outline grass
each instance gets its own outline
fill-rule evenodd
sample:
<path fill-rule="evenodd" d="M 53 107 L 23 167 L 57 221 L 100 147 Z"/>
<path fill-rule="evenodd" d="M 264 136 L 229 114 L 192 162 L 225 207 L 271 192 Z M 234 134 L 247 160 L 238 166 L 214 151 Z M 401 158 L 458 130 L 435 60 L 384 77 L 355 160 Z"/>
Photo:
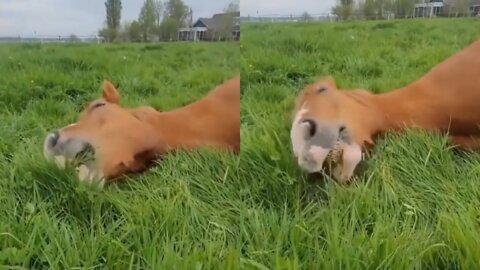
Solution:
<path fill-rule="evenodd" d="M 290 114 L 296 92 L 315 77 L 331 73 L 340 87 L 362 87 L 378 92 L 394 89 L 419 77 L 437 63 L 480 37 L 480 21 L 472 19 L 439 19 L 417 21 L 357 22 L 310 24 L 242 25 L 241 49 L 238 44 L 80 45 L 48 45 L 32 44 L 0 46 L 0 228 L 0 268 L 15 269 L 337 269 L 479 269 L 480 220 L 480 155 L 460 155 L 451 151 L 442 136 L 413 132 L 391 135 L 377 145 L 374 156 L 365 163 L 365 170 L 353 184 L 344 187 L 331 181 L 323 187 L 307 179 L 293 161 L 289 138 Z M 42 142 L 47 132 L 72 122 L 85 104 L 100 94 L 100 82 L 106 78 L 119 85 L 125 106 L 151 105 L 164 111 L 185 104 L 203 95 L 215 85 L 241 70 L 242 76 L 242 147 L 240 156 L 204 151 L 171 155 L 150 171 L 100 191 L 76 183 L 73 171 L 61 171 L 42 158 Z"/>
<path fill-rule="evenodd" d="M 202 96 L 219 83 L 239 72 L 239 43 L 194 44 L 176 43 L 172 44 L 104 45 L 86 45 L 20 44 L 0 45 L 0 269 L 233 269 L 240 257 L 238 207 L 241 203 L 237 185 L 239 157 L 223 153 L 204 151 L 171 155 L 147 173 L 134 177 L 128 181 L 99 191 L 76 182 L 73 171 L 62 171 L 44 160 L 42 154 L 42 142 L 48 132 L 74 122 L 80 110 L 90 101 L 100 96 L 102 79 L 109 79 L 120 88 L 123 105 L 128 106 L 151 105 L 163 111 L 186 104 Z"/>
<path fill-rule="evenodd" d="M 458 154 L 450 149 L 444 137 L 433 134 L 410 131 L 400 134 L 391 134 L 377 144 L 374 156 L 364 164 L 365 169 L 352 185 L 343 186 L 331 181 L 322 186 L 299 171 L 293 159 L 289 135 L 294 96 L 305 84 L 322 75 L 332 75 L 340 88 L 359 87 L 382 93 L 400 87 L 420 77 L 435 65 L 480 37 L 480 19 L 435 19 L 402 21 L 275 24 L 242 24 L 241 58 L 242 90 L 242 153 L 240 171 L 242 202 L 240 212 L 242 251 L 241 263 L 247 269 L 478 269 L 480 265 L 479 253 L 480 237 L 480 154 Z"/>

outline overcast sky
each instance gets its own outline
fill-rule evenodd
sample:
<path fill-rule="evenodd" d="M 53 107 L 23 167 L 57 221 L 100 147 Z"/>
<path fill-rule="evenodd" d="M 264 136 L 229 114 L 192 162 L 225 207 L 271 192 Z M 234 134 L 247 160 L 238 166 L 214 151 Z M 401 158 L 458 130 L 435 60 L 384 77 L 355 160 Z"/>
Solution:
<path fill-rule="evenodd" d="M 80 36 L 85 35 L 93 35 L 98 33 L 98 29 L 102 27 L 105 19 L 105 11 L 104 0 L 0 0 L 0 36 L 32 36 L 36 33 L 38 35 L 64 35 L 75 34 Z M 184 0 L 185 3 L 193 9 L 193 15 L 194 19 L 201 17 L 209 17 L 216 13 L 221 12 L 232 0 Z M 122 21 L 137 19 L 144 0 L 122 0 Z M 274 0 L 266 2 L 276 2 Z"/>
<path fill-rule="evenodd" d="M 294 14 L 292 15 L 301 14 L 306 11 L 311 14 L 320 14 L 330 12 L 331 8 L 334 4 L 336 0 L 240 0 L 240 6 L 241 16 L 245 16 L 268 15 L 283 15 Z"/>

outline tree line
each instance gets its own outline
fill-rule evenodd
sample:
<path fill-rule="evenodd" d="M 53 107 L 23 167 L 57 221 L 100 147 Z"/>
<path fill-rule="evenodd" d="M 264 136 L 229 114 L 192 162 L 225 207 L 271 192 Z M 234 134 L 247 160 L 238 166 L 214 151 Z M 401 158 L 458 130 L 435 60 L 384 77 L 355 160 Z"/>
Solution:
<path fill-rule="evenodd" d="M 178 29 L 187 25 L 191 19 L 192 11 L 182 0 L 169 0 L 165 2 L 157 0 L 145 0 L 142 7 L 139 12 L 137 20 L 121 22 L 121 18 L 122 4 L 121 0 L 105 0 L 106 16 L 106 23 L 105 27 L 99 30 L 99 36 L 103 37 L 107 42 L 121 41 L 142 42 L 158 40 L 171 40 L 176 38 Z"/>
<path fill-rule="evenodd" d="M 393 17 L 398 18 L 404 18 L 413 17 L 415 4 L 425 2 L 432 2 L 429 0 L 362 0 L 337 0 L 336 5 L 332 8 L 332 12 L 339 17 L 339 19 L 361 18 L 372 19 L 380 19 Z M 444 9 L 441 9 L 439 16 L 469 16 L 471 12 L 470 9 L 471 0 L 444 0 Z"/>
<path fill-rule="evenodd" d="M 169 41 L 177 39 L 179 29 L 183 27 L 189 27 L 193 23 L 192 18 L 193 14 L 192 9 L 181 0 L 165 0 L 165 2 L 158 0 L 144 0 L 143 4 L 139 12 L 138 19 L 121 23 L 121 18 L 122 4 L 121 0 L 105 0 L 105 6 L 106 14 L 105 27 L 99 30 L 99 36 L 103 37 L 107 42 L 113 42 L 117 41 L 130 42 Z M 225 17 L 227 18 L 220 24 L 219 35 L 223 36 L 227 39 L 231 32 L 233 25 L 233 15 Z M 233 0 L 223 11 L 229 14 L 239 10 L 238 0 Z"/>

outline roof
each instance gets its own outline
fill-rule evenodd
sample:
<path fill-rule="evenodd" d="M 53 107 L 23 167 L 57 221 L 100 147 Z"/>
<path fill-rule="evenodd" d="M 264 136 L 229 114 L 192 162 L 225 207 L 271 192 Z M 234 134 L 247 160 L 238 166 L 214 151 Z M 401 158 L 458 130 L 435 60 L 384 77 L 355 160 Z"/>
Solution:
<path fill-rule="evenodd" d="M 231 12 L 229 13 L 218 13 L 213 15 L 212 18 L 199 18 L 193 25 L 193 27 L 197 27 L 201 26 L 213 29 L 217 29 L 220 28 L 226 18 L 227 20 L 229 16 L 234 18 L 240 16 L 240 12 Z"/>

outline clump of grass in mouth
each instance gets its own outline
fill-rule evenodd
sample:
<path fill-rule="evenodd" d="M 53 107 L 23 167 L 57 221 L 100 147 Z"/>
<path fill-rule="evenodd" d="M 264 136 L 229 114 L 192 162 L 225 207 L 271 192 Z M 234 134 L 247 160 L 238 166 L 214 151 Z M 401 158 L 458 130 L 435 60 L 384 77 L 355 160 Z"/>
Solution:
<path fill-rule="evenodd" d="M 88 146 L 78 153 L 77 154 L 72 162 L 72 166 L 73 164 L 76 168 L 77 167 L 83 164 L 86 164 L 91 161 L 95 160 L 95 151 L 92 145 L 88 144 Z"/>

